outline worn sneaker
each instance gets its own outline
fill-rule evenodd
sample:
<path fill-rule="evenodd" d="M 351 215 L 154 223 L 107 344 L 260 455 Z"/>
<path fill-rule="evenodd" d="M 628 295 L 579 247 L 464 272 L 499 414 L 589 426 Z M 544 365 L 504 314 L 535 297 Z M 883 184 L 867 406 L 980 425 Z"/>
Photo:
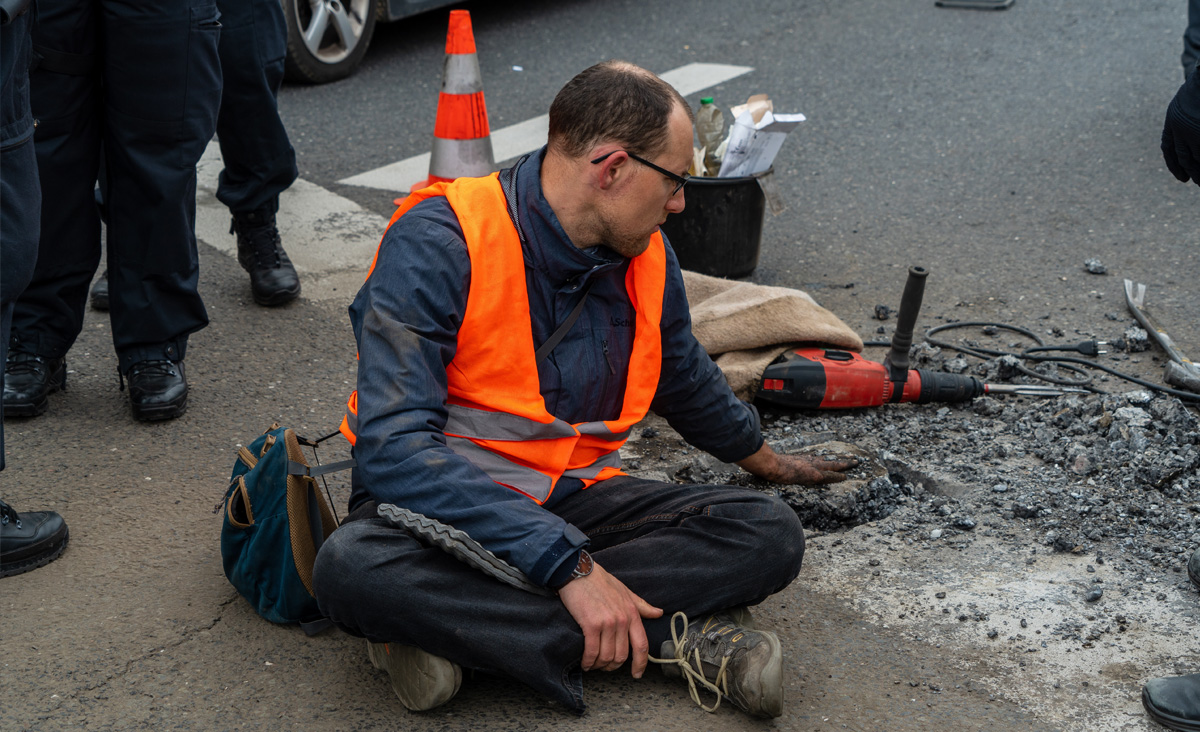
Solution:
<path fill-rule="evenodd" d="M 708 617 L 701 625 L 689 625 L 685 613 L 677 612 L 672 618 L 672 640 L 664 641 L 660 651 L 661 658 L 650 658 L 654 662 L 664 664 L 664 673 L 669 676 L 681 676 L 687 680 L 692 698 L 705 711 L 714 712 L 722 699 L 727 699 L 743 711 L 758 717 L 772 718 L 781 716 L 783 705 L 782 667 L 782 649 L 777 637 L 772 631 L 754 630 L 735 621 L 734 617 L 752 622 L 748 611 L 743 608 L 737 612 L 718 613 Z M 717 700 L 710 708 L 701 701 L 697 684 L 716 695 Z M 678 623 L 682 619 L 682 633 L 678 632 Z"/>
<path fill-rule="evenodd" d="M 374 667 L 387 671 L 394 692 L 405 707 L 412 711 L 425 711 L 444 704 L 454 697 L 461 685 L 462 675 L 460 666 L 443 658 L 435 656 L 415 647 L 392 643 L 375 643 L 368 641 L 368 656 Z"/>
<path fill-rule="evenodd" d="M 282 305 L 295 299 L 301 291 L 301 285 L 296 271 L 282 245 L 274 214 L 267 209 L 233 216 L 230 232 L 237 235 L 237 257 L 241 266 L 249 273 L 253 298 L 257 304 L 269 307 Z"/>

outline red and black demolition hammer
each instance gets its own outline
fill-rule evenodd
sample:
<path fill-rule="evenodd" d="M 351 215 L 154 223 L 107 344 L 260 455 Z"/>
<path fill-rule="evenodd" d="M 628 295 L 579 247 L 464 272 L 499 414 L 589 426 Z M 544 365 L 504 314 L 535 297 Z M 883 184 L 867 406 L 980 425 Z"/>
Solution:
<path fill-rule="evenodd" d="M 1031 385 L 988 385 L 973 376 L 909 368 L 909 353 L 915 324 L 922 302 L 927 269 L 915 265 L 909 269 L 889 353 L 882 364 L 867 360 L 857 353 L 843 350 L 812 347 L 798 348 L 783 354 L 765 369 L 756 399 L 779 406 L 806 409 L 831 409 L 881 406 L 886 403 L 964 402 L 986 394 L 1011 393 L 1033 395 L 1054 395 L 1062 392 L 1054 388 Z"/>

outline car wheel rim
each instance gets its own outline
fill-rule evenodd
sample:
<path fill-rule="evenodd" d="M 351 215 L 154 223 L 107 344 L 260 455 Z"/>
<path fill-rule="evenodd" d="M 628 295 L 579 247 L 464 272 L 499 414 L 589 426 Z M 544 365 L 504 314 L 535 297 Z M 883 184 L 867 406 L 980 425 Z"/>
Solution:
<path fill-rule="evenodd" d="M 301 32 L 304 45 L 312 56 L 323 63 L 335 64 L 344 60 L 356 49 L 362 37 L 371 7 L 371 0 L 311 0 L 307 3 L 300 0 L 295 3 L 297 27 Z"/>

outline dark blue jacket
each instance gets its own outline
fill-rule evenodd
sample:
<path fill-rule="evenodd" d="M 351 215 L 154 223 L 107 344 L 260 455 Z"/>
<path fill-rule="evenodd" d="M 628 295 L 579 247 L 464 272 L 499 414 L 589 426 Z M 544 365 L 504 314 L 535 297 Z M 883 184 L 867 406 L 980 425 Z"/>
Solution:
<path fill-rule="evenodd" d="M 352 509 L 366 499 L 397 504 L 459 528 L 542 585 L 566 579 L 587 537 L 553 513 L 553 506 L 581 488 L 580 481 L 562 478 L 544 507 L 498 483 L 445 445 L 447 366 L 455 356 L 457 332 L 463 318 L 471 274 L 470 260 L 457 218 L 444 197 L 420 202 L 387 231 L 381 243 L 375 267 L 349 310 L 359 350 L 356 470 Z M 539 174 L 544 148 L 515 166 L 515 185 L 535 349 L 566 319 L 589 280 L 597 279 L 578 321 L 539 368 L 540 389 L 550 413 L 570 423 L 617 418 L 620 412 L 633 338 L 634 309 L 625 291 L 624 274 L 628 261 L 605 247 L 577 248 L 569 240 L 542 193 Z M 652 408 L 690 443 L 729 463 L 757 452 L 763 441 L 755 409 L 735 397 L 722 374 L 692 335 L 685 291 L 676 258 L 668 243 L 666 283 L 661 324 L 663 368 Z"/>

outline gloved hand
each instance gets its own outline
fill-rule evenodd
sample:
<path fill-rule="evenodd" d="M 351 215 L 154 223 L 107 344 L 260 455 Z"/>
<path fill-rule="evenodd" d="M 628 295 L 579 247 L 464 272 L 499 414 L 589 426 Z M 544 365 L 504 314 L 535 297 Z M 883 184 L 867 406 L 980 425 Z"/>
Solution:
<path fill-rule="evenodd" d="M 1189 179 L 1200 185 L 1200 73 L 1192 73 L 1180 88 L 1168 107 L 1162 135 L 1161 147 L 1167 167 L 1178 180 L 1186 183 Z"/>

